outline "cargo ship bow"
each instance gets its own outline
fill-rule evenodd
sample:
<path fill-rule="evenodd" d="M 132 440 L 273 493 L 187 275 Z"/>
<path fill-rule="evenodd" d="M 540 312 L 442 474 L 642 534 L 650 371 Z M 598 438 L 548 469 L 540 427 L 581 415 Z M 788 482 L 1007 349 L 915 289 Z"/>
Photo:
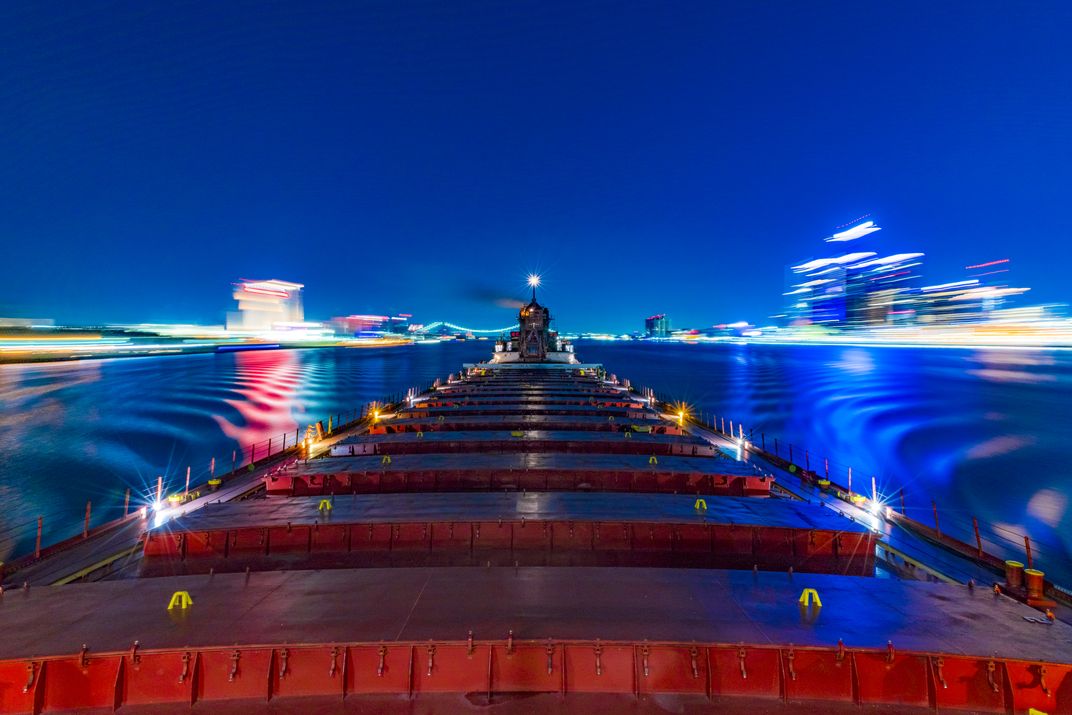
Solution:
<path fill-rule="evenodd" d="M 520 312 L 518 329 L 489 358 L 394 404 L 378 406 L 362 423 L 264 476 L 264 497 L 212 504 L 151 529 L 144 538 L 138 577 L 64 586 L 9 589 L 0 597 L 0 712 L 142 712 L 631 713 L 1027 712 L 1072 713 L 1072 628 L 987 587 L 904 580 L 876 570 L 876 531 L 820 505 L 782 497 L 771 476 L 675 411 L 594 364 L 584 363 L 550 328 L 551 315 L 534 293 Z"/>

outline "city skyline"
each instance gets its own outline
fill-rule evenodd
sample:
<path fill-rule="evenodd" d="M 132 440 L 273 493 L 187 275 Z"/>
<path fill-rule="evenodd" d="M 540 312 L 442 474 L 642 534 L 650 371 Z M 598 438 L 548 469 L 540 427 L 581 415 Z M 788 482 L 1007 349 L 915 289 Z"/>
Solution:
<path fill-rule="evenodd" d="M 238 276 L 280 276 L 309 286 L 305 312 L 315 316 L 403 309 L 481 327 L 510 321 L 503 299 L 524 298 L 526 272 L 542 272 L 563 327 L 623 332 L 635 330 L 637 317 L 665 311 L 679 326 L 743 320 L 761 325 L 782 309 L 783 268 L 866 212 L 880 218 L 883 232 L 926 253 L 929 273 L 950 276 L 966 265 L 1009 256 L 1033 303 L 1068 302 L 1064 279 L 1053 268 L 1072 257 L 1062 188 L 1072 182 L 1072 137 L 1065 124 L 1072 102 L 1064 79 L 1072 69 L 1061 30 L 1072 9 L 1052 3 L 1016 9 L 992 2 L 928 7 L 926 23 L 913 8 L 832 4 L 799 8 L 738 3 L 649 5 L 484 3 L 415 12 L 413 8 L 325 3 L 312 12 L 292 6 L 189 5 L 170 9 L 119 3 L 100 15 L 91 4 L 54 8 L 12 2 L 0 10 L 5 75 L 20 78 L 0 89 L 0 106 L 9 128 L 0 139 L 0 234 L 5 248 L 0 315 L 54 317 L 60 323 L 223 322 L 229 284 Z"/>

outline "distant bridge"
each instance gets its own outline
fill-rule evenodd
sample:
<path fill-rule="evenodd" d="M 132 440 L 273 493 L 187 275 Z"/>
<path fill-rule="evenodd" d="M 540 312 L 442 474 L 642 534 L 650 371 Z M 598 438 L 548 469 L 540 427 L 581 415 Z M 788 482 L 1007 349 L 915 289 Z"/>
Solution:
<path fill-rule="evenodd" d="M 436 331 L 441 327 L 446 327 L 458 332 L 489 335 L 494 334 L 508 334 L 517 328 L 516 323 L 505 328 L 493 329 L 478 329 L 465 327 L 444 321 L 438 321 L 425 325 L 416 332 L 422 333 L 428 333 Z"/>

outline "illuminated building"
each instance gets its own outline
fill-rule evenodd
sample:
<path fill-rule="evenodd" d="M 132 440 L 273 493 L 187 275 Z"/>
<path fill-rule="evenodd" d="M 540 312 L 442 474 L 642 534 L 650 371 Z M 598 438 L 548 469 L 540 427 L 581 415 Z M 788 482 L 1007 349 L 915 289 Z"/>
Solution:
<path fill-rule="evenodd" d="M 645 333 L 647 337 L 669 337 L 672 332 L 670 318 L 665 314 L 656 314 L 645 319 Z"/>
<path fill-rule="evenodd" d="M 790 267 L 789 289 L 783 294 L 791 300 L 787 314 L 794 325 L 817 325 L 840 329 L 863 327 L 874 327 L 911 322 L 916 315 L 911 296 L 913 289 L 911 282 L 919 276 L 913 269 L 921 264 L 922 253 L 903 253 L 881 256 L 874 251 L 854 251 L 835 256 L 813 259 Z M 873 221 L 865 221 L 823 239 L 828 243 L 854 241 L 881 230 Z"/>
<path fill-rule="evenodd" d="M 331 319 L 330 323 L 337 334 L 341 334 L 360 337 L 372 335 L 395 334 L 402 334 L 410 332 L 410 320 L 413 314 L 401 313 L 395 316 L 362 314 L 336 317 Z"/>
<path fill-rule="evenodd" d="M 354 336 L 371 333 L 383 333 L 385 324 L 389 321 L 389 316 L 379 315 L 372 315 L 356 314 L 354 315 L 336 317 L 331 319 L 330 323 L 337 333 Z"/>
<path fill-rule="evenodd" d="M 227 330 L 264 332 L 304 325 L 304 313 L 302 301 L 302 284 L 273 279 L 258 281 L 244 281 L 235 285 L 233 296 L 238 303 L 237 311 L 229 312 L 227 318 Z"/>
<path fill-rule="evenodd" d="M 813 259 L 790 267 L 788 288 L 784 295 L 791 301 L 785 317 L 795 326 L 814 325 L 837 329 L 874 328 L 893 326 L 972 324 L 1007 319 L 1006 299 L 1025 293 L 1029 289 L 1012 287 L 1005 280 L 1010 259 L 992 260 L 965 266 L 968 278 L 925 286 L 916 285 L 919 275 L 915 269 L 922 264 L 923 253 L 899 253 L 883 256 L 871 251 L 857 251 L 836 256 Z M 827 243 L 857 240 L 880 230 L 871 220 L 826 237 Z"/>

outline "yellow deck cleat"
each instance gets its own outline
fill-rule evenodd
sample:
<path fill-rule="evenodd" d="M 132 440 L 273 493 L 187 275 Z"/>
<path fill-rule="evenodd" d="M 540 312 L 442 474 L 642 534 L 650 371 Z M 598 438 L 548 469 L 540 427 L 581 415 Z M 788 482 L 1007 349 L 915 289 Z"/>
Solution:
<path fill-rule="evenodd" d="M 192 599 L 187 591 L 176 591 L 171 597 L 167 610 L 177 609 L 185 609 L 193 605 Z"/>

